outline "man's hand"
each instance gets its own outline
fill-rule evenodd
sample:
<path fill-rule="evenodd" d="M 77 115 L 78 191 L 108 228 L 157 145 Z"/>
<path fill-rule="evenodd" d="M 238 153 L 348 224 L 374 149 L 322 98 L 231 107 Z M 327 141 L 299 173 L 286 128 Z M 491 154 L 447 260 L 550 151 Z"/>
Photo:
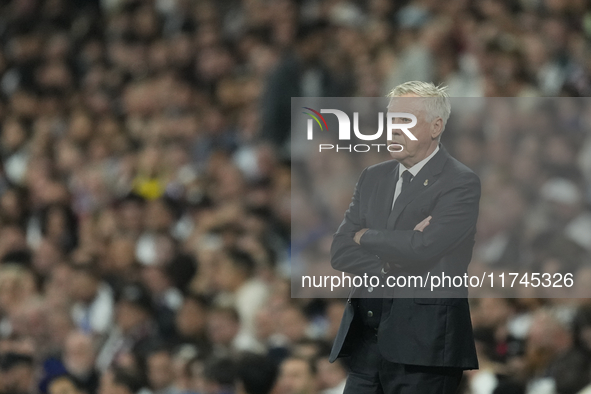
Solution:
<path fill-rule="evenodd" d="M 369 229 L 367 227 L 356 232 L 355 236 L 354 237 L 354 241 L 358 244 L 360 244 L 360 240 L 362 235 Z"/>
<path fill-rule="evenodd" d="M 431 218 L 432 220 L 432 216 L 429 216 L 415 226 L 414 230 L 417 231 L 423 232 L 423 231 L 430 223 Z"/>

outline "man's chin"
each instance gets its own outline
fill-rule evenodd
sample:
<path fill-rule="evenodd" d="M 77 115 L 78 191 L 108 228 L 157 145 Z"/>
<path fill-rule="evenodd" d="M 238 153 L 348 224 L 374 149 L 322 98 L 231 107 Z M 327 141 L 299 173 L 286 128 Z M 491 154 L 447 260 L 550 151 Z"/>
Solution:
<path fill-rule="evenodd" d="M 391 157 L 394 159 L 399 161 L 407 157 L 407 154 L 403 151 L 399 152 L 389 152 Z"/>

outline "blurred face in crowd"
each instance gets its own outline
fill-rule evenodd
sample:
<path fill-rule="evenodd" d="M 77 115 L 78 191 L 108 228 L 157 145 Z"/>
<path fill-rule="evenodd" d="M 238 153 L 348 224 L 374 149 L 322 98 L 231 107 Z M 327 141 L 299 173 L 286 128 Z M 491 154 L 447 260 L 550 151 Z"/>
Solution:
<path fill-rule="evenodd" d="M 233 292 L 239 288 L 248 278 L 248 274 L 242 269 L 235 264 L 227 254 L 221 253 L 216 269 L 216 277 L 215 275 L 216 283 L 220 290 Z"/>
<path fill-rule="evenodd" d="M 479 301 L 479 305 L 474 316 L 478 320 L 478 324 L 484 327 L 495 327 L 505 323 L 514 311 L 509 303 L 505 299 L 499 298 L 483 298 Z"/>
<path fill-rule="evenodd" d="M 0 141 L 5 149 L 9 152 L 15 151 L 17 149 L 26 141 L 27 136 L 24 128 L 22 124 L 16 119 L 11 118 L 5 121 L 3 125 L 3 132 L 0 137 Z"/>
<path fill-rule="evenodd" d="M 141 203 L 134 201 L 125 201 L 121 206 L 119 210 L 119 224 L 122 229 L 134 233 L 136 233 L 140 231 L 143 225 L 144 219 L 143 215 L 144 213 L 144 207 Z"/>
<path fill-rule="evenodd" d="M 187 297 L 178 311 L 176 317 L 176 325 L 177 329 L 182 336 L 190 338 L 198 336 L 204 333 L 206 322 L 206 311 L 200 303 L 188 297 Z"/>
<path fill-rule="evenodd" d="M 534 356 L 553 355 L 563 352 L 572 344 L 572 338 L 570 333 L 563 323 L 548 313 L 544 312 L 537 312 L 534 317 L 527 337 L 527 353 Z"/>
<path fill-rule="evenodd" d="M 98 389 L 97 392 L 99 394 L 113 394 L 114 392 L 114 374 L 112 370 L 108 368 L 101 376 Z"/>
<path fill-rule="evenodd" d="M 172 214 L 165 204 L 161 199 L 148 202 L 146 207 L 145 214 L 145 225 L 146 229 L 154 231 L 167 231 L 174 222 L 174 218 Z"/>
<path fill-rule="evenodd" d="M 125 237 L 123 238 L 117 238 L 112 241 L 109 247 L 109 261 L 112 269 L 120 272 L 125 271 L 132 267 L 135 261 L 135 250 L 136 246 L 134 241 L 130 238 Z"/>
<path fill-rule="evenodd" d="M 81 143 L 85 142 L 91 137 L 93 129 L 92 122 L 91 118 L 84 111 L 78 111 L 71 115 L 70 122 L 70 126 L 68 132 L 71 139 L 76 142 Z"/>
<path fill-rule="evenodd" d="M 306 334 L 307 322 L 306 318 L 302 312 L 302 311 L 297 308 L 293 307 L 289 307 L 280 312 L 280 320 L 279 324 L 281 333 L 285 335 L 290 341 L 295 342 L 303 338 Z"/>
<path fill-rule="evenodd" d="M 278 394 L 311 394 L 316 393 L 316 378 L 311 369 L 310 363 L 303 359 L 290 358 L 284 361 L 281 366 L 277 386 L 278 390 Z"/>
<path fill-rule="evenodd" d="M 319 345 L 315 342 L 302 342 L 296 344 L 292 346 L 293 349 L 292 354 L 298 357 L 302 357 L 308 359 L 314 359 L 319 353 Z"/>
<path fill-rule="evenodd" d="M 74 300 L 84 303 L 90 303 L 96 296 L 98 290 L 99 282 L 93 275 L 83 270 L 74 269 L 71 274 L 70 289 L 71 295 Z"/>
<path fill-rule="evenodd" d="M 330 363 L 327 358 L 321 358 L 317 361 L 318 377 L 320 387 L 325 389 L 337 387 L 340 384 L 346 379 L 347 373 L 343 367 L 340 361 L 334 363 Z"/>
<path fill-rule="evenodd" d="M 0 379 L 1 377 L 0 386 L 6 393 L 26 393 L 30 392 L 31 384 L 34 380 L 34 372 L 31 365 L 23 363 L 20 363 L 11 367 L 5 371 L 0 371 Z"/>
<path fill-rule="evenodd" d="M 239 330 L 239 323 L 229 312 L 223 311 L 214 311 L 209 314 L 207 322 L 207 328 L 208 336 L 212 343 L 216 344 L 229 345 L 237 334 Z"/>
<path fill-rule="evenodd" d="M 36 270 L 44 275 L 48 275 L 54 266 L 58 264 L 61 261 L 63 261 L 63 257 L 60 249 L 57 243 L 54 243 L 51 239 L 44 238 L 40 243 L 35 252 L 33 256 L 33 265 Z"/>
<path fill-rule="evenodd" d="M 572 293 L 573 298 L 587 298 L 585 295 L 591 286 L 591 267 L 585 266 L 579 268 L 574 275 L 577 279 L 572 289 Z M 588 328 L 589 333 L 588 335 L 587 346 L 590 351 L 591 349 L 591 327 Z"/>
<path fill-rule="evenodd" d="M 153 256 L 153 261 L 154 265 L 161 266 L 169 263 L 173 259 L 176 250 L 176 246 L 173 239 L 169 235 L 165 234 L 159 234 L 154 237 L 153 244 L 154 255 Z"/>
<path fill-rule="evenodd" d="M 66 230 L 67 224 L 67 220 L 66 216 L 64 209 L 56 207 L 53 207 L 49 212 L 47 218 L 47 236 L 55 241 L 59 241 L 63 234 Z"/>
<path fill-rule="evenodd" d="M 116 320 L 117 324 L 121 330 L 125 333 L 127 333 L 135 327 L 142 323 L 146 322 L 150 316 L 145 310 L 138 306 L 133 303 L 123 300 L 118 302 L 116 306 Z"/>
<path fill-rule="evenodd" d="M 11 250 L 27 249 L 27 243 L 24 232 L 19 226 L 7 224 L 2 226 L 0 230 L 0 254 L 3 255 Z"/>
<path fill-rule="evenodd" d="M 193 390 L 199 393 L 205 392 L 205 387 L 204 366 L 204 362 L 200 360 L 195 360 L 191 362 L 189 367 L 191 376 L 191 381 L 190 385 Z"/>
<path fill-rule="evenodd" d="M 320 53 L 321 53 L 323 44 L 323 36 L 322 32 L 317 32 L 310 35 L 298 43 L 298 52 L 304 62 L 313 62 Z"/>
<path fill-rule="evenodd" d="M 11 316 L 12 334 L 30 338 L 39 344 L 43 344 L 51 333 L 49 332 L 48 317 L 50 313 L 47 309 L 45 304 L 36 299 L 31 298 L 20 306 Z"/>
<path fill-rule="evenodd" d="M 111 394 L 135 394 L 132 390 L 125 385 L 117 383 L 116 382 L 113 386 L 113 390 L 112 390 Z"/>
<path fill-rule="evenodd" d="M 170 353 L 163 351 L 157 352 L 150 355 L 147 360 L 147 374 L 150 386 L 153 390 L 161 390 L 171 385 L 173 377 L 172 371 L 171 358 Z"/>
<path fill-rule="evenodd" d="M 112 369 L 108 369 L 102 374 L 97 392 L 99 394 L 135 394 L 128 386 L 118 381 L 115 373 Z"/>
<path fill-rule="evenodd" d="M 51 337 L 48 342 L 49 346 L 63 348 L 65 344 L 68 335 L 74 327 L 69 311 L 64 309 L 60 306 L 53 306 L 56 304 L 46 307 L 52 308 L 53 312 L 47 315 L 47 319 L 48 331 Z"/>
<path fill-rule="evenodd" d="M 579 338 L 578 338 L 582 346 L 583 347 L 584 347 L 586 351 L 591 351 L 591 325 L 587 325 L 583 327 L 582 327 L 579 334 Z"/>
<path fill-rule="evenodd" d="M 35 292 L 35 280 L 31 272 L 20 267 L 12 265 L 6 265 L 0 268 L 0 309 L 4 311 L 10 311 L 16 308 L 31 297 Z"/>
<path fill-rule="evenodd" d="M 191 359 L 196 355 L 194 353 L 187 357 L 181 350 L 179 353 L 175 354 L 172 360 L 171 366 L 173 378 L 173 384 L 176 389 L 181 390 L 186 390 L 188 391 L 191 386 L 191 376 L 190 363 Z"/>
<path fill-rule="evenodd" d="M 424 100 L 428 100 L 431 98 L 422 98 L 413 94 L 409 94 L 392 98 L 388 107 L 388 112 L 398 112 L 409 113 L 415 115 L 417 119 L 417 124 L 408 130 L 417 138 L 416 142 L 399 129 L 392 130 L 392 140 L 387 141 L 389 148 L 391 157 L 404 165 L 405 167 L 410 168 L 428 156 L 434 150 L 438 143 L 439 136 L 443 130 L 443 120 L 438 117 L 433 119 L 433 114 L 427 114 Z M 410 118 L 393 118 L 394 124 L 403 124 L 412 122 Z M 400 152 L 393 152 L 402 149 Z"/>
<path fill-rule="evenodd" d="M 154 294 L 161 294 L 170 288 L 170 281 L 163 268 L 159 266 L 144 266 L 141 271 L 141 275 L 142 281 L 148 290 Z"/>
<path fill-rule="evenodd" d="M 48 390 L 48 394 L 78 394 L 80 393 L 73 382 L 68 377 L 58 378 L 53 380 L 49 385 Z"/>
<path fill-rule="evenodd" d="M 277 324 L 276 320 L 273 316 L 273 312 L 267 307 L 262 309 L 258 311 L 255 318 L 256 324 L 255 323 L 256 336 L 259 341 L 264 342 L 275 332 Z"/>
<path fill-rule="evenodd" d="M 95 353 L 91 336 L 79 331 L 72 331 L 67 337 L 65 343 L 65 349 L 63 357 L 65 366 L 70 373 L 76 376 L 83 376 L 89 373 L 93 369 L 95 358 Z"/>
<path fill-rule="evenodd" d="M 9 189 L 0 196 L 0 214 L 9 221 L 17 222 L 21 219 L 21 215 L 23 214 L 24 203 L 18 193 L 15 189 Z"/>

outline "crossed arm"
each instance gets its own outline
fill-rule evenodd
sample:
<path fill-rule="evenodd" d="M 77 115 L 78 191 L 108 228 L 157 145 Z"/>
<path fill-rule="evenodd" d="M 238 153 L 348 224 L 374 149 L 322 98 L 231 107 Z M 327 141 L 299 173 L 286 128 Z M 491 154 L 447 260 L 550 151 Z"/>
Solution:
<path fill-rule="evenodd" d="M 423 232 L 423 231 L 430 223 L 431 218 L 432 220 L 432 216 L 429 216 L 415 226 L 414 231 L 418 231 Z M 356 232 L 354 239 L 355 242 L 360 245 L 360 239 L 363 234 L 369 229 L 367 227 Z"/>
<path fill-rule="evenodd" d="M 381 230 L 364 228 L 360 212 L 360 190 L 366 175 L 364 170 L 356 186 L 352 201 L 339 228 L 334 236 L 331 252 L 331 265 L 336 269 L 358 275 L 378 275 L 386 262 L 400 267 L 428 262 L 464 240 L 474 232 L 476 223 L 480 196 L 480 181 L 475 174 L 467 173 L 454 180 L 452 186 L 439 196 L 431 215 L 416 225 L 413 230 Z"/>

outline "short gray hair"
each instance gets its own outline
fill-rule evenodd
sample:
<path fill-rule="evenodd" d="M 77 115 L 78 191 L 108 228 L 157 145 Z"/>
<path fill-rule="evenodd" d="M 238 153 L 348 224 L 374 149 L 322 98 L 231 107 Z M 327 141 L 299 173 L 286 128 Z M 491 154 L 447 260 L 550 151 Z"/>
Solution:
<path fill-rule="evenodd" d="M 390 98 L 399 97 L 408 94 L 413 94 L 422 97 L 433 98 L 435 99 L 425 101 L 425 108 L 428 116 L 431 116 L 430 122 L 437 117 L 441 117 L 444 128 L 451 112 L 451 105 L 446 86 L 441 85 L 437 86 L 430 82 L 416 81 L 410 81 L 399 85 L 392 89 L 386 96 Z"/>

